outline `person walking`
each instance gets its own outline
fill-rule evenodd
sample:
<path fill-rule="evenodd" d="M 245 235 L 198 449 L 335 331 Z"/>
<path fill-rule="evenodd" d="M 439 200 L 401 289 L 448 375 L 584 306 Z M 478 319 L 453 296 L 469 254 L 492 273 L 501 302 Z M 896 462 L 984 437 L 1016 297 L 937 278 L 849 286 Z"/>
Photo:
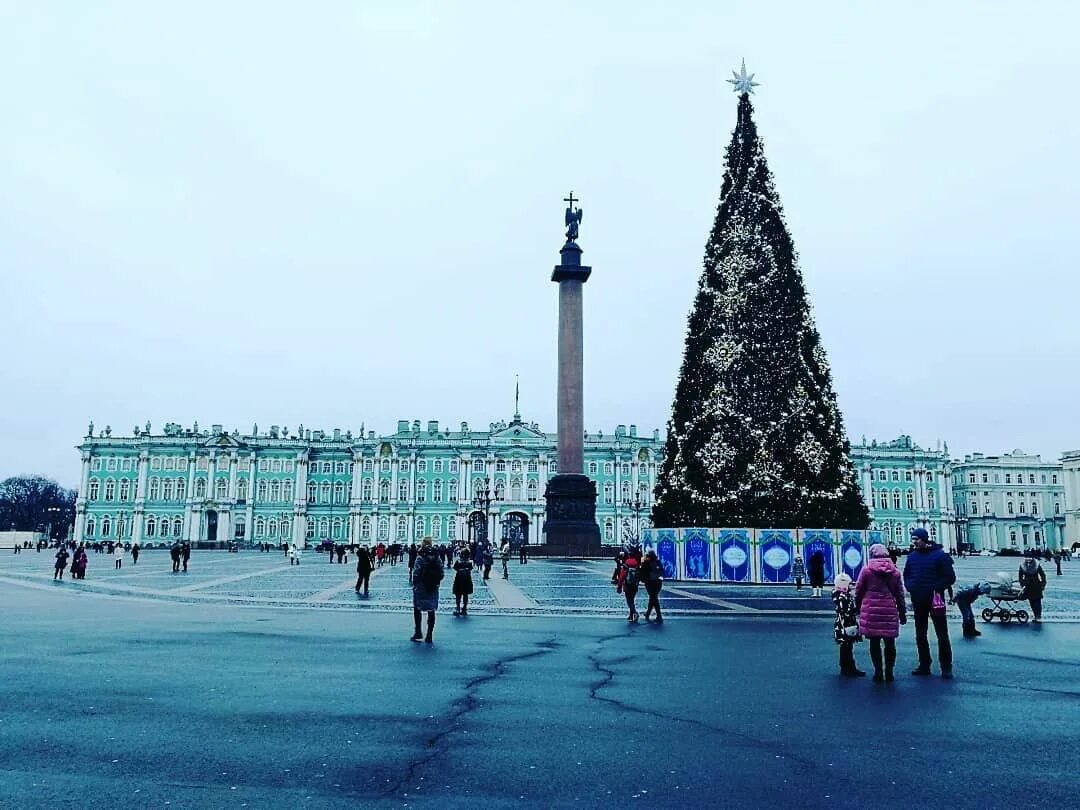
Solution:
<path fill-rule="evenodd" d="M 858 612 L 858 623 L 861 634 L 869 640 L 871 661 L 874 669 L 873 680 L 877 682 L 893 682 L 896 657 L 896 640 L 899 635 L 899 626 L 906 623 L 906 605 L 900 572 L 892 560 L 889 551 L 883 544 L 878 543 L 870 546 L 868 563 L 861 570 L 855 586 L 855 601 Z"/>
<path fill-rule="evenodd" d="M 809 576 L 809 583 L 812 590 L 812 595 L 816 597 L 822 596 L 823 590 L 825 583 L 825 561 L 824 554 L 820 551 L 815 551 L 810 557 L 807 565 Z"/>
<path fill-rule="evenodd" d="M 452 591 L 455 598 L 455 608 L 453 616 L 467 616 L 469 597 L 474 591 L 472 576 L 473 566 L 468 549 L 463 549 L 457 562 L 454 563 L 455 577 L 453 582 Z"/>
<path fill-rule="evenodd" d="M 918 656 L 918 666 L 911 673 L 916 676 L 929 676 L 932 662 L 928 638 L 928 626 L 932 619 L 938 644 L 939 663 L 942 677 L 948 679 L 953 678 L 953 661 L 943 592 L 956 582 L 952 561 L 939 544 L 931 542 L 926 529 L 918 528 L 911 531 L 915 549 L 907 556 L 903 574 L 904 585 L 911 597 L 915 626 L 915 638 Z"/>
<path fill-rule="evenodd" d="M 483 580 L 488 580 L 490 576 L 490 572 L 494 562 L 494 550 L 492 544 L 486 541 L 485 540 L 483 548 Z"/>
<path fill-rule="evenodd" d="M 1055 564 L 1056 570 L 1056 575 L 1061 577 L 1062 573 L 1061 567 L 1062 557 L 1062 553 L 1059 549 L 1058 551 L 1053 552 L 1053 560 Z"/>
<path fill-rule="evenodd" d="M 71 569 L 72 579 L 77 579 L 81 580 L 85 579 L 85 574 L 88 561 L 88 557 L 84 544 L 80 544 L 72 554 L 71 563 Z"/>
<path fill-rule="evenodd" d="M 140 547 L 137 542 L 132 545 L 131 553 L 132 555 L 132 560 L 133 566 L 137 564 L 140 553 Z"/>
<path fill-rule="evenodd" d="M 991 593 L 992 585 L 987 581 L 979 581 L 958 587 L 952 594 L 952 603 L 956 605 L 960 611 L 962 617 L 963 637 L 968 638 L 974 638 L 982 635 L 976 626 L 972 605 L 980 596 Z"/>
<path fill-rule="evenodd" d="M 188 566 L 191 555 L 191 547 L 189 543 L 186 542 L 181 545 L 181 552 L 182 568 L 183 572 L 188 572 Z"/>
<path fill-rule="evenodd" d="M 181 551 L 179 544 L 174 542 L 174 543 L 170 548 L 170 555 L 172 563 L 172 572 L 179 572 Z"/>
<path fill-rule="evenodd" d="M 122 567 L 124 552 L 123 544 L 117 543 L 114 550 L 115 570 L 120 570 Z"/>
<path fill-rule="evenodd" d="M 508 539 L 504 539 L 500 551 L 500 556 L 502 567 L 502 579 L 508 579 L 508 564 L 511 552 L 511 547 Z"/>
<path fill-rule="evenodd" d="M 427 643 L 433 643 L 433 631 L 435 624 L 435 615 L 438 608 L 439 587 L 444 575 L 443 566 L 434 551 L 431 537 L 425 537 L 420 547 L 412 578 L 414 633 L 409 640 L 416 642 L 423 640 Z M 427 616 L 426 636 L 421 634 L 422 615 L 426 612 Z"/>
<path fill-rule="evenodd" d="M 54 576 L 54 580 L 63 580 L 64 571 L 67 566 L 69 558 L 68 552 L 65 546 L 61 546 L 55 555 Z"/>
<path fill-rule="evenodd" d="M 628 608 L 627 622 L 638 623 L 639 615 L 636 609 L 635 601 L 640 582 L 640 567 L 641 561 L 640 550 L 633 546 L 626 554 L 619 575 L 616 590 L 624 595 Z"/>
<path fill-rule="evenodd" d="M 356 569 L 358 576 L 355 588 L 356 593 L 360 595 L 362 587 L 362 593 L 364 597 L 368 596 L 370 579 L 373 567 L 371 555 L 367 547 L 363 545 L 359 545 L 357 552 L 357 562 Z"/>
<path fill-rule="evenodd" d="M 519 564 L 523 565 L 528 563 L 528 546 L 527 542 L 523 541 L 519 548 Z"/>
<path fill-rule="evenodd" d="M 293 543 L 289 546 L 288 553 L 290 565 L 300 565 L 301 551 L 295 543 Z"/>
<path fill-rule="evenodd" d="M 839 647 L 839 659 L 840 675 L 844 677 L 863 677 L 866 673 L 857 667 L 854 656 L 854 644 L 861 640 L 855 596 L 852 592 L 852 578 L 844 572 L 835 576 L 832 597 L 835 615 L 834 624 L 834 638 Z"/>
<path fill-rule="evenodd" d="M 663 623 L 659 594 L 662 588 L 664 571 L 663 566 L 659 561 L 654 550 L 650 549 L 646 554 L 641 566 L 641 575 L 648 597 L 648 602 L 645 614 L 646 621 L 650 621 L 650 614 L 654 609 L 656 616 L 655 620 L 658 624 Z"/>
<path fill-rule="evenodd" d="M 1027 599 L 1031 608 L 1034 622 L 1041 623 L 1043 595 L 1046 586 L 1047 580 L 1044 570 L 1036 558 L 1030 557 L 1023 561 L 1019 568 L 1019 578 L 1023 597 Z"/>
<path fill-rule="evenodd" d="M 802 556 L 796 553 L 793 564 L 792 574 L 795 581 L 797 592 L 802 589 L 804 579 L 806 578 L 806 568 Z"/>
<path fill-rule="evenodd" d="M 418 548 L 415 542 L 411 542 L 407 551 L 408 556 L 409 578 L 410 584 L 412 581 L 412 574 L 418 554 Z"/>

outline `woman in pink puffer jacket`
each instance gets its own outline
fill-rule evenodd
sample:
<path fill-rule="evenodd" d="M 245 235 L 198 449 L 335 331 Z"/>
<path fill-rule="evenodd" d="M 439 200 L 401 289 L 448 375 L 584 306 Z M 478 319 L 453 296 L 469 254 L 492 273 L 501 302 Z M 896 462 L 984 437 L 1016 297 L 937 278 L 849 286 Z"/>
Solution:
<path fill-rule="evenodd" d="M 859 624 L 862 634 L 870 640 L 871 659 L 874 667 L 873 681 L 892 681 L 896 656 L 895 640 L 899 635 L 899 625 L 906 623 L 906 608 L 900 572 L 891 559 L 885 545 L 875 543 L 869 550 L 869 560 L 860 573 L 856 586 L 855 595 L 859 611 Z M 884 671 L 883 675 L 882 644 L 884 640 Z"/>

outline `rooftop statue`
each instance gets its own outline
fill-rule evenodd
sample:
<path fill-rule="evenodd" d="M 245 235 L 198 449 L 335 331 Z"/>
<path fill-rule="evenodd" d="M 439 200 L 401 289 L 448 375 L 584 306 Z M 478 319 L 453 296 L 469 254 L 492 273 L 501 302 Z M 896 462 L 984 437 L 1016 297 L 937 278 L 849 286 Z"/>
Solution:
<path fill-rule="evenodd" d="M 574 242 L 578 238 L 579 232 L 579 225 L 582 221 L 583 213 L 580 207 L 575 209 L 574 204 L 577 200 L 573 196 L 572 191 L 568 198 L 563 199 L 570 204 L 565 210 L 564 220 L 567 227 L 566 235 L 567 241 Z"/>

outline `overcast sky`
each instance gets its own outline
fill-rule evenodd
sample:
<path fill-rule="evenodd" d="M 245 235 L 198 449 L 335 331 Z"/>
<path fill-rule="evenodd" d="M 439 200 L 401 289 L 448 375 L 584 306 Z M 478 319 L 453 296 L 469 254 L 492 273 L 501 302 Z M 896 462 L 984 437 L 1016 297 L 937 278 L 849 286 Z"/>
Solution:
<path fill-rule="evenodd" d="M 723 152 L 735 122 L 736 98 L 726 80 L 742 57 L 757 76 L 756 117 L 797 248 L 851 439 L 908 435 L 928 447 L 945 438 L 953 454 L 1025 449 L 1051 458 L 1080 445 L 1076 233 L 1080 198 L 1079 15 L 1070 3 L 882 4 L 589 2 L 29 3 L 0 1 L 0 336 L 5 352 L 0 418 L 0 475 L 35 472 L 78 483 L 77 445 L 89 420 L 123 434 L 148 421 L 250 428 L 252 423 L 392 432 L 399 417 L 478 426 L 513 415 L 514 373 L 520 374 L 523 417 L 554 431 L 557 287 L 548 280 L 562 242 L 563 198 L 571 188 L 583 203 L 580 243 L 594 272 L 585 289 L 585 423 L 590 432 L 635 422 L 642 432 L 664 427 L 670 409 L 688 315 L 721 185 Z"/>

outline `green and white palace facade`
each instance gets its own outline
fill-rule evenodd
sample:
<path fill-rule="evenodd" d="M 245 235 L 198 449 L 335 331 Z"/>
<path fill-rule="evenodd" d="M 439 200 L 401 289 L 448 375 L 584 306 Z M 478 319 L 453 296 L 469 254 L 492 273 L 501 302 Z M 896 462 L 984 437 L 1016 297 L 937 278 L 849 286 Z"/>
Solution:
<path fill-rule="evenodd" d="M 147 426 L 124 438 L 90 430 L 79 447 L 82 465 L 75 531 L 77 541 L 116 540 L 156 544 L 215 542 L 316 544 L 325 539 L 341 542 L 388 543 L 429 536 L 439 542 L 469 539 L 477 531 L 535 545 L 544 543 L 545 491 L 548 478 L 556 473 L 556 436 L 515 416 L 474 432 L 465 421 L 454 431 L 434 421 L 400 421 L 394 434 L 278 428 L 242 433 L 169 424 L 156 434 Z M 904 435 L 892 440 L 854 443 L 850 451 L 873 527 L 896 545 L 906 545 L 911 530 L 920 526 L 947 548 L 1059 548 L 1080 538 L 1069 534 L 1080 530 L 1080 452 L 1064 455 L 1064 466 L 1016 451 L 998 456 L 968 455 L 962 461 L 949 458 L 948 446 L 926 450 Z M 605 544 L 623 544 L 647 526 L 664 443 L 658 430 L 640 436 L 635 426 L 618 425 L 612 433 L 585 433 L 585 473 L 597 483 L 597 518 Z M 485 518 L 475 499 L 487 486 L 492 499 Z"/>
<path fill-rule="evenodd" d="M 479 531 L 535 545 L 544 543 L 545 491 L 548 478 L 557 472 L 557 437 L 516 416 L 477 432 L 464 422 L 454 431 L 434 421 L 400 421 L 393 435 L 288 428 L 229 432 L 216 425 L 207 430 L 170 423 L 158 434 L 148 424 L 127 437 L 114 436 L 109 428 L 95 437 L 92 426 L 79 447 L 82 465 L 75 529 L 76 541 L 120 540 L 148 544 L 224 542 L 313 545 L 327 539 L 339 542 L 388 543 L 430 536 L 438 543 L 464 539 Z M 621 543 L 647 525 L 662 446 L 659 430 L 640 437 L 635 426 L 618 425 L 612 433 L 585 433 L 585 471 L 597 484 L 597 518 L 605 543 Z M 475 498 L 487 487 L 492 500 L 487 509 L 477 507 Z"/>

